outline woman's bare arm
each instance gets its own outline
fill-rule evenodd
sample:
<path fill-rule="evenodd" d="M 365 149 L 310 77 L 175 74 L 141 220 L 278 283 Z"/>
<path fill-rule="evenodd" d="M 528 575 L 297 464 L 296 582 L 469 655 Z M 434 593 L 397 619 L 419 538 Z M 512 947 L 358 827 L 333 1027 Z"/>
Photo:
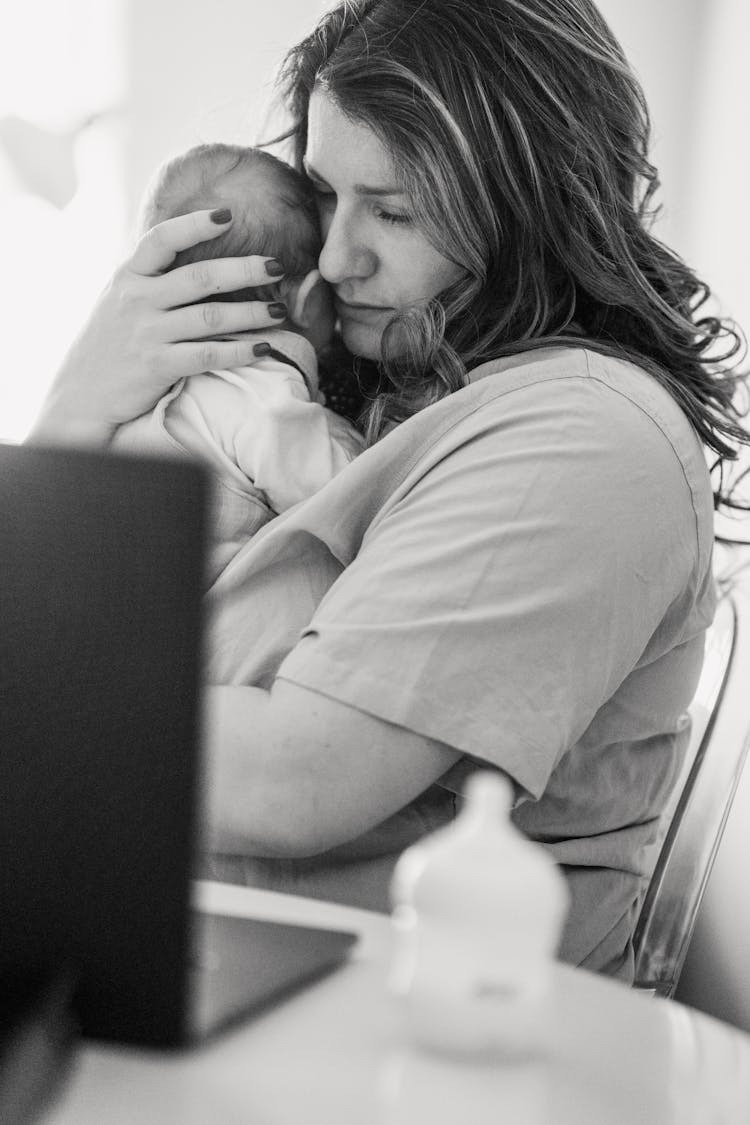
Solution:
<path fill-rule="evenodd" d="M 461 756 L 449 747 L 287 681 L 278 681 L 270 692 L 249 686 L 208 687 L 205 702 L 206 794 L 206 845 L 212 850 L 260 856 L 302 857 L 316 854 L 357 837 L 398 810 L 439 779 Z"/>

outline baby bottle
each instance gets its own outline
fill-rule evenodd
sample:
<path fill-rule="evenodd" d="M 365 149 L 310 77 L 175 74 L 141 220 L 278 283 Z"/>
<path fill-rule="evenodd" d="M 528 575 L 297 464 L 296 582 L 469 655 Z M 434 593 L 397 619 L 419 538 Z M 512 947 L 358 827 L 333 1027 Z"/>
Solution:
<path fill-rule="evenodd" d="M 542 846 L 529 841 L 509 820 L 513 792 L 508 778 L 498 773 L 480 770 L 469 778 L 464 806 L 454 821 L 407 849 L 396 864 L 392 884 L 394 946 L 390 986 L 402 1006 L 405 1029 L 411 1040 L 428 1048 L 460 1054 L 526 1056 L 542 1053 L 549 1018 L 548 997 L 551 968 L 568 904 L 568 891 L 562 874 Z"/>

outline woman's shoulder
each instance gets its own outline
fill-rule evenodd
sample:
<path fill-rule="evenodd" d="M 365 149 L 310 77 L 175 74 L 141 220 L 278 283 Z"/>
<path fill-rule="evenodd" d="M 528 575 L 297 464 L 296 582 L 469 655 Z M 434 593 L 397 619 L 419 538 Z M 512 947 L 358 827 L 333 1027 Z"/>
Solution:
<path fill-rule="evenodd" d="M 689 420 L 669 391 L 648 371 L 628 359 L 607 355 L 576 341 L 576 345 L 540 347 L 489 361 L 468 372 L 466 385 L 404 421 L 379 443 L 381 456 L 392 468 L 394 461 L 417 467 L 418 471 L 467 446 L 485 449 L 491 457 L 495 449 L 516 447 L 520 450 L 545 446 L 545 463 L 550 461 L 555 449 L 562 460 L 576 459 L 580 463 L 588 451 L 599 450 L 610 459 L 621 463 L 625 472 L 650 463 L 653 472 L 666 471 L 670 464 L 677 476 L 685 479 L 704 504 L 711 496 L 704 450 Z"/>
<path fill-rule="evenodd" d="M 544 347 L 490 361 L 470 372 L 466 386 L 407 422 L 421 431 L 409 435 L 411 450 L 419 448 L 421 436 L 430 449 L 421 459 L 422 466 L 465 454 L 514 463 L 529 471 L 532 459 L 548 481 L 565 472 L 579 473 L 593 484 L 593 479 L 615 490 L 618 497 L 641 486 L 671 496 L 675 503 L 684 502 L 695 514 L 700 530 L 699 539 L 709 541 L 713 517 L 713 499 L 704 450 L 689 420 L 668 390 L 651 373 L 629 360 L 597 352 L 594 348 L 579 345 Z"/>
<path fill-rule="evenodd" d="M 666 386 L 636 362 L 578 345 L 535 349 L 490 362 L 469 373 L 468 394 L 477 396 L 474 406 L 481 406 L 460 423 L 453 437 L 467 438 L 468 426 L 478 427 L 524 446 L 546 432 L 548 449 L 553 442 L 558 453 L 551 458 L 562 466 L 576 462 L 590 467 L 600 477 L 604 462 L 619 467 L 619 491 L 638 487 L 639 481 L 671 498 L 677 504 L 682 496 L 695 516 L 699 539 L 705 548 L 713 534 L 713 497 L 704 448 L 688 418 Z"/>
<path fill-rule="evenodd" d="M 481 392 L 486 388 L 491 397 L 537 386 L 549 393 L 569 393 L 577 381 L 596 383 L 628 399 L 648 413 L 674 414 L 676 420 L 685 418 L 673 396 L 648 370 L 630 359 L 599 351 L 582 341 L 567 345 L 542 346 L 488 361 L 468 372 L 467 385 Z"/>
<path fill-rule="evenodd" d="M 690 468 L 690 475 L 704 476 L 705 462 L 701 444 L 689 420 L 667 387 L 642 366 L 629 359 L 604 353 L 582 343 L 568 346 L 541 347 L 486 362 L 468 373 L 467 398 L 474 399 L 473 407 L 485 404 L 489 409 L 483 414 L 487 422 L 494 413 L 507 419 L 532 417 L 535 409 L 547 412 L 557 408 L 569 416 L 602 428 L 614 445 L 629 441 L 667 443 L 679 461 Z"/>

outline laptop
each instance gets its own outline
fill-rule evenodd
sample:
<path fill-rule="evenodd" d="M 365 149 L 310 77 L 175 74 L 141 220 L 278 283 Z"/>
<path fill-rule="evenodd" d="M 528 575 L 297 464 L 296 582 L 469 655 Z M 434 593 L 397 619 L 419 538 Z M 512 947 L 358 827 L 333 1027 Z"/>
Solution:
<path fill-rule="evenodd" d="M 162 459 L 129 457 L 104 452 L 0 444 L 0 985 L 63 970 L 75 979 L 74 1013 L 85 1036 L 167 1047 L 199 1040 L 340 964 L 356 939 L 351 933 L 192 912 L 190 899 L 196 849 L 200 771 L 199 722 L 202 582 L 208 481 L 199 465 Z"/>

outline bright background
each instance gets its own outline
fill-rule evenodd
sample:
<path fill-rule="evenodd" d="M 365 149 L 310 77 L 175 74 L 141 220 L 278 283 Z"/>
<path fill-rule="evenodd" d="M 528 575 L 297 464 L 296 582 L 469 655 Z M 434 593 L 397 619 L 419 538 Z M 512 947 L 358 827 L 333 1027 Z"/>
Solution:
<path fill-rule="evenodd" d="M 268 135 L 268 108 L 274 71 L 286 47 L 311 28 L 327 3 L 316 0 L 275 0 L 269 4 L 230 0 L 54 0 L 27 0 L 6 17 L 0 40 L 0 305 L 3 311 L 3 363 L 0 375 L 0 440 L 23 440 L 58 363 L 116 262 L 128 251 L 137 204 L 151 173 L 167 156 L 199 141 L 219 139 L 249 143 Z M 661 169 L 663 213 L 656 232 L 707 277 L 726 311 L 750 328 L 750 229 L 744 201 L 750 170 L 743 111 L 747 99 L 742 84 L 750 33 L 750 7 L 745 0 L 601 0 L 600 7 L 620 38 L 645 87 L 654 123 L 654 160 Z"/>

